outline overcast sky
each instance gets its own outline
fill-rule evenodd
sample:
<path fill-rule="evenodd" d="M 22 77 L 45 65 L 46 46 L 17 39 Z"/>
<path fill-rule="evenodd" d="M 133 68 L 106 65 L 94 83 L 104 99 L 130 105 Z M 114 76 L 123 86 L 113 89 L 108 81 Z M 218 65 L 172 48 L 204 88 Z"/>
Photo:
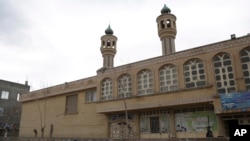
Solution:
<path fill-rule="evenodd" d="M 160 11 L 165 3 L 171 9 L 171 13 L 177 16 L 177 21 L 176 51 L 185 50 L 204 45 L 229 39 L 231 34 L 236 34 L 237 37 L 247 35 L 250 31 L 250 0 L 0 0 L 0 79 L 21 83 L 28 79 L 32 91 L 42 88 L 76 80 L 96 75 L 96 70 L 102 67 L 102 56 L 100 50 L 100 39 L 109 23 L 114 32 L 114 35 L 118 37 L 117 48 L 117 53 L 114 60 L 116 66 L 131 63 L 137 61 L 155 57 L 161 55 L 161 43 L 157 31 L 156 18 L 160 15 Z"/>

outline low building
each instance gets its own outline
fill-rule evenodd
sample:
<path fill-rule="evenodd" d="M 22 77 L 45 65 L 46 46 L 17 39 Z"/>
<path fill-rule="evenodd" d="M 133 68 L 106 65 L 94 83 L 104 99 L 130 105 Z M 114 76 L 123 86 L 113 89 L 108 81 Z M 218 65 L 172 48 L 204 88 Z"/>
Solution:
<path fill-rule="evenodd" d="M 4 80 L 0 80 L 0 136 L 4 136 L 3 135 L 6 130 L 8 131 L 8 136 L 18 136 L 20 122 L 21 112 L 21 104 L 19 101 L 21 95 L 29 92 L 30 88 L 27 81 L 23 84 L 12 82 Z"/>
<path fill-rule="evenodd" d="M 168 7 L 165 4 L 157 18 L 158 34 L 162 43 L 162 55 L 157 57 L 128 64 L 116 67 L 113 66 L 113 60 L 116 53 L 117 38 L 114 34 L 110 26 L 105 30 L 105 34 L 101 38 L 101 51 L 103 58 L 103 67 L 97 70 L 97 75 L 31 92 L 21 96 L 22 108 L 22 115 L 20 131 L 20 136 L 27 137 L 37 136 L 52 137 L 69 137 L 120 138 L 166 138 L 170 137 L 185 138 L 199 138 L 206 137 L 207 127 L 210 127 L 214 136 L 229 136 L 231 131 L 231 127 L 242 124 L 249 124 L 250 111 L 249 107 L 250 73 L 250 35 L 239 37 L 232 36 L 230 39 L 178 52 L 175 51 L 176 21 L 176 16 L 172 14 Z"/>

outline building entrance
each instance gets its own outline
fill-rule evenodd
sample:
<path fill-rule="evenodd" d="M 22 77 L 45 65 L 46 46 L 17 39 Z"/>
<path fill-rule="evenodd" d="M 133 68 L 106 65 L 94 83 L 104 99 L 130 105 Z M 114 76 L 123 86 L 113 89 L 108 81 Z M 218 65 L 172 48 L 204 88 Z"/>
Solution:
<path fill-rule="evenodd" d="M 248 138 L 249 134 L 250 133 L 243 134 L 245 135 L 241 134 L 241 129 L 247 129 L 245 130 L 250 131 L 250 125 L 245 123 L 244 120 L 245 119 L 232 119 L 230 120 L 225 120 L 225 128 L 226 136 L 230 137 L 230 141 L 238 140 L 239 139 Z M 237 129 L 238 131 L 238 132 L 236 131 Z"/>
<path fill-rule="evenodd" d="M 119 120 L 121 121 L 117 121 L 110 124 L 110 137 L 114 139 L 126 139 L 133 138 L 134 136 L 134 132 L 135 128 L 134 126 L 134 122 L 131 122 L 130 120 L 128 127 L 126 121 L 124 120 Z"/>
<path fill-rule="evenodd" d="M 228 121 L 228 135 L 230 138 L 231 139 L 232 139 L 235 132 L 235 129 L 239 127 L 238 120 L 236 119 L 232 120 L 228 120 L 227 123 Z"/>
<path fill-rule="evenodd" d="M 114 114 L 110 115 L 110 121 L 109 123 L 110 137 L 114 139 L 129 139 L 134 138 L 135 132 L 135 127 L 134 114 L 132 113 L 128 113 L 127 118 L 126 120 L 126 114 L 124 113 L 117 113 L 119 114 Z"/>

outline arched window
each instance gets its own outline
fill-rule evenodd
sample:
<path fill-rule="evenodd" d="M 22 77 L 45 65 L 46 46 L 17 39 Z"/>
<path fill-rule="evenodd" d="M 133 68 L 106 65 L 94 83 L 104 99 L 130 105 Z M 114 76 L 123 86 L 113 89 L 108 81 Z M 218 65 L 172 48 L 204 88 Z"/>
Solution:
<path fill-rule="evenodd" d="M 188 61 L 184 64 L 184 75 L 186 88 L 191 88 L 198 87 L 206 85 L 205 71 L 204 64 L 200 59 L 192 59 Z"/>
<path fill-rule="evenodd" d="M 164 66 L 160 68 L 159 72 L 160 88 L 160 92 L 164 92 L 178 90 L 178 81 L 177 70 L 175 66 L 173 65 L 164 65 Z"/>
<path fill-rule="evenodd" d="M 234 92 L 236 90 L 235 86 L 235 82 L 233 70 L 231 59 L 229 55 L 225 53 L 221 53 L 221 54 L 216 55 L 213 60 L 214 68 L 215 77 L 216 81 L 217 92 L 220 93 L 227 93 Z"/>
<path fill-rule="evenodd" d="M 111 41 L 109 40 L 107 40 L 107 47 L 109 48 L 111 45 Z"/>
<path fill-rule="evenodd" d="M 152 94 L 153 92 L 153 76 L 152 71 L 151 71 L 147 69 L 140 71 L 137 76 L 138 84 L 137 82 L 138 86 L 138 95 L 143 95 Z"/>
<path fill-rule="evenodd" d="M 249 92 L 250 88 L 250 47 L 249 47 L 245 49 L 240 52 L 240 56 L 242 65 L 243 74 L 246 88 Z"/>
<path fill-rule="evenodd" d="M 167 22 L 167 27 L 171 27 L 171 20 L 168 19 Z"/>
<path fill-rule="evenodd" d="M 113 91 L 112 87 L 113 89 L 112 84 L 112 80 L 109 78 L 104 79 L 101 83 L 101 100 L 108 100 L 112 99 L 113 94 L 112 93 L 112 89 Z"/>
<path fill-rule="evenodd" d="M 163 20 L 159 23 L 161 23 L 161 29 L 165 28 L 164 21 Z"/>
<path fill-rule="evenodd" d="M 116 44 L 115 46 L 115 41 L 113 41 L 113 48 L 115 48 Z"/>
<path fill-rule="evenodd" d="M 118 94 L 119 98 L 131 97 L 132 93 L 132 87 L 131 76 L 128 74 L 125 74 L 121 75 L 118 79 Z"/>

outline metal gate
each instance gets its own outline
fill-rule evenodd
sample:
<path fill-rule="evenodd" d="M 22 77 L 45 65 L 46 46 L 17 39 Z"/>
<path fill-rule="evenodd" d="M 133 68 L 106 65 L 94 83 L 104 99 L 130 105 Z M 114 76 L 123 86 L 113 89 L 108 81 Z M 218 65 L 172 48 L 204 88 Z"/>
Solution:
<path fill-rule="evenodd" d="M 134 138 L 135 129 L 134 122 L 130 121 L 129 120 L 128 127 L 125 120 L 121 120 L 121 121 L 112 122 L 110 125 L 110 137 L 114 139 L 123 139 Z"/>

